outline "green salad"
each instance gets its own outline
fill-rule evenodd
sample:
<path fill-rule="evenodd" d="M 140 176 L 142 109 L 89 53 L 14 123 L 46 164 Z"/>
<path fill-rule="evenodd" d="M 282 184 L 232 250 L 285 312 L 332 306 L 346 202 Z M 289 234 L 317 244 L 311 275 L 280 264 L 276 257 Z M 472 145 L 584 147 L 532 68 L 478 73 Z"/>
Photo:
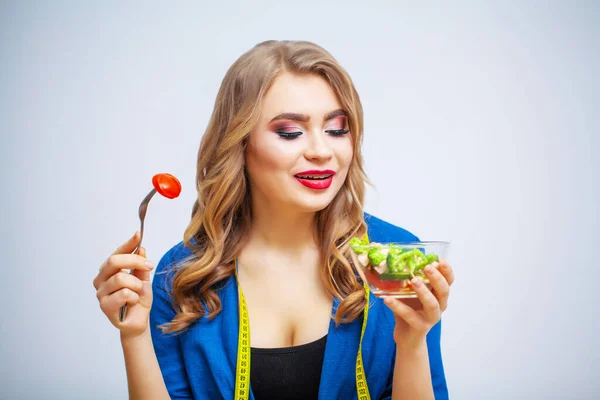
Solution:
<path fill-rule="evenodd" d="M 420 248 L 403 248 L 398 244 L 393 244 L 385 245 L 380 243 L 370 242 L 366 239 L 352 238 L 349 244 L 352 250 L 356 253 L 358 260 L 362 266 L 378 272 L 381 280 L 395 280 L 410 279 L 415 276 L 425 277 L 423 270 L 427 265 L 439 260 L 438 256 L 434 254 L 425 254 Z"/>

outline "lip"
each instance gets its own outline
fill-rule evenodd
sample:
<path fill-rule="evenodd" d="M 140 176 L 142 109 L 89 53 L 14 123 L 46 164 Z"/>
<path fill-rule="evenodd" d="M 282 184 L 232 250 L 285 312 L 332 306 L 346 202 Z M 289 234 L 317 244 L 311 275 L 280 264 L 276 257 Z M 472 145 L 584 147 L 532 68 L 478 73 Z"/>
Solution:
<path fill-rule="evenodd" d="M 299 173 L 294 176 L 300 183 L 309 188 L 318 190 L 322 190 L 326 189 L 330 187 L 332 183 L 333 177 L 335 175 L 335 171 L 331 170 L 308 170 Z M 311 175 L 317 175 L 315 176 L 324 175 L 329 175 L 329 177 L 325 179 L 321 179 L 317 180 L 301 178 L 299 175 L 304 175 L 302 176 Z"/>
<path fill-rule="evenodd" d="M 301 172 L 300 172 L 294 175 L 294 176 L 303 175 L 335 175 L 335 171 L 331 170 L 309 170 Z"/>

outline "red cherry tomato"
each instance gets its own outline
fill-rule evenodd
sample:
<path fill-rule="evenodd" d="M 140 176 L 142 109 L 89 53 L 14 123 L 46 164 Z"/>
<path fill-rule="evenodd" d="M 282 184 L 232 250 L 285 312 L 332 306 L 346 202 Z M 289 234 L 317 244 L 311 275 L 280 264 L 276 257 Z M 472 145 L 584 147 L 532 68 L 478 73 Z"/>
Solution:
<path fill-rule="evenodd" d="M 172 199 L 178 197 L 181 191 L 181 185 L 177 178 L 170 174 L 166 173 L 160 173 L 153 176 L 152 181 L 154 187 L 158 193 L 167 198 Z"/>
<path fill-rule="evenodd" d="M 376 287 L 380 290 L 387 291 L 400 291 L 405 287 L 403 281 L 397 280 L 381 280 L 378 273 L 367 268 L 363 270 L 363 271 L 367 279 L 372 285 Z"/>

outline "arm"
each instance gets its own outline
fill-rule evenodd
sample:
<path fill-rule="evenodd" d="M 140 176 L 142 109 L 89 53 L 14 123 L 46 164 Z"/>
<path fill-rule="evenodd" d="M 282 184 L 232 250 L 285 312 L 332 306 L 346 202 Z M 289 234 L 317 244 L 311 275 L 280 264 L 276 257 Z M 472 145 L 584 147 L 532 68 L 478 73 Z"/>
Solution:
<path fill-rule="evenodd" d="M 130 338 L 121 338 L 125 359 L 130 399 L 156 400 L 163 399 L 193 399 L 180 347 L 179 336 L 172 334 L 165 334 L 158 326 L 171 321 L 175 316 L 175 312 L 172 306 L 170 295 L 165 291 L 166 271 L 171 267 L 172 258 L 168 252 L 158 264 L 152 284 L 152 305 L 149 316 L 149 325 L 143 334 Z"/>
<path fill-rule="evenodd" d="M 401 348 L 397 345 L 394 371 L 392 400 L 424 399 L 434 399 L 434 394 L 429 365 L 429 360 L 426 341 L 424 339 L 414 347 Z"/>
<path fill-rule="evenodd" d="M 436 400 L 446 400 L 449 398 L 443 363 L 442 360 L 440 343 L 442 322 L 441 321 L 432 327 L 426 337 L 425 349 L 417 347 L 416 349 L 408 349 L 404 350 L 397 345 L 394 354 L 394 364 L 388 382 L 388 386 L 386 390 L 382 395 L 381 400 L 392 400 L 392 388 L 398 388 L 394 394 L 403 398 L 431 398 L 435 397 Z M 420 388 L 425 388 L 426 393 L 419 397 L 418 392 Z M 417 391 L 415 394 L 410 394 L 411 389 Z M 433 392 L 433 397 L 429 389 L 432 388 Z M 397 357 L 396 354 L 402 354 Z"/>
<path fill-rule="evenodd" d="M 431 398 L 438 400 L 448 400 L 448 392 L 441 352 L 440 340 L 441 338 L 441 321 L 434 325 L 427 335 L 426 340 L 422 342 L 415 348 L 403 349 L 397 346 L 396 351 L 395 364 L 393 376 L 393 387 L 400 389 L 393 394 L 405 399 L 416 398 L 420 399 Z M 402 393 L 398 391 L 402 389 Z"/>
<path fill-rule="evenodd" d="M 179 346 L 179 337 L 172 334 L 163 334 L 158 326 L 172 320 L 175 316 L 175 312 L 172 307 L 170 297 L 165 290 L 165 280 L 166 272 L 171 266 L 172 258 L 169 252 L 159 262 L 151 285 L 152 305 L 149 315 L 149 324 L 146 330 L 140 335 L 125 338 L 123 334 L 121 340 L 124 353 L 128 382 L 130 400 L 140 399 L 149 400 L 170 399 L 192 399 L 188 384 L 187 377 L 184 370 L 183 361 Z"/>
<path fill-rule="evenodd" d="M 438 268 L 426 268 L 426 273 L 433 287 L 435 295 L 425 286 L 419 278 L 413 279 L 413 285 L 419 299 L 418 303 L 407 301 L 408 305 L 393 298 L 386 298 L 385 303 L 391 308 L 395 315 L 396 324 L 394 332 L 394 339 L 397 344 L 394 370 L 392 399 L 447 399 L 448 395 L 441 356 L 440 344 L 441 328 L 440 316 L 442 312 L 446 309 L 449 289 L 454 280 L 454 276 L 451 267 L 446 262 L 441 261 Z"/>
<path fill-rule="evenodd" d="M 141 399 L 158 400 L 160 399 L 169 400 L 170 398 L 165 385 L 153 346 L 149 328 L 142 335 L 128 338 L 122 336 L 121 339 L 124 355 L 128 382 L 129 396 L 130 400 Z"/>

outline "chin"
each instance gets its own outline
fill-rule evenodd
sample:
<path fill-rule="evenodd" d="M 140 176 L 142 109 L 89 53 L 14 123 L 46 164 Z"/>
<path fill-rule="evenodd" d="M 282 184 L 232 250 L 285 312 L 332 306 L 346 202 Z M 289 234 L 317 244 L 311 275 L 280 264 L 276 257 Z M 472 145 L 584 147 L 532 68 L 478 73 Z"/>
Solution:
<path fill-rule="evenodd" d="M 294 203 L 297 208 L 303 212 L 316 212 L 321 211 L 328 207 L 332 202 L 334 197 L 327 196 L 327 198 L 314 198 L 298 197 Z"/>
<path fill-rule="evenodd" d="M 331 203 L 327 203 L 325 204 L 313 204 L 309 205 L 305 204 L 299 205 L 298 207 L 301 212 L 310 213 L 315 213 L 324 210 Z"/>

